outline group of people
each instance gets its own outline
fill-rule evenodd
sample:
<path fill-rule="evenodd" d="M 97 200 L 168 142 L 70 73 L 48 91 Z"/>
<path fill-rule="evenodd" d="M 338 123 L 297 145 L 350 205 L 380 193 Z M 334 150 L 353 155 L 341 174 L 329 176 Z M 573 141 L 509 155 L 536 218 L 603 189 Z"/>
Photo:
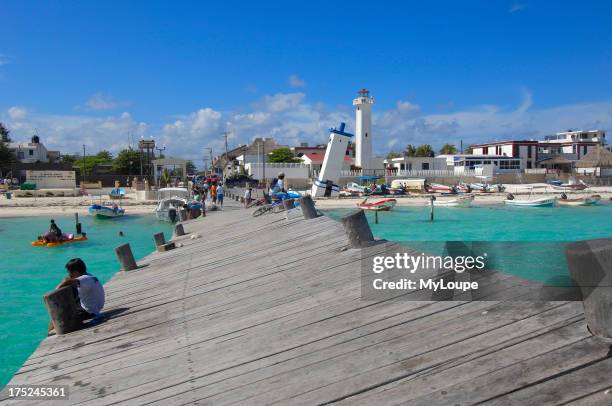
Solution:
<path fill-rule="evenodd" d="M 224 195 L 224 190 L 223 183 L 219 181 L 204 180 L 204 181 L 200 183 L 194 182 L 193 189 L 197 201 L 205 202 L 209 197 L 213 204 L 223 207 Z"/>

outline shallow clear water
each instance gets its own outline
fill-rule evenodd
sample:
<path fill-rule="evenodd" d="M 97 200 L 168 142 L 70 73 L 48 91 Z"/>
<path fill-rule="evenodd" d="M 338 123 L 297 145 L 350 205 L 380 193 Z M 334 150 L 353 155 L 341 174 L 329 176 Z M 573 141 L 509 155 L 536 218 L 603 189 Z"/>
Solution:
<path fill-rule="evenodd" d="M 36 348 L 47 332 L 48 316 L 42 300 L 42 295 L 51 290 L 67 275 L 64 266 L 69 259 L 76 257 L 82 258 L 88 266 L 88 271 L 95 275 L 105 282 L 118 271 L 119 266 L 114 253 L 114 248 L 122 243 L 129 242 L 136 259 L 142 258 L 154 250 L 153 234 L 162 231 L 170 238 L 171 228 L 170 224 L 157 221 L 154 215 L 133 216 L 127 215 L 124 218 L 101 220 L 82 214 L 80 220 L 89 239 L 83 242 L 77 242 L 60 247 L 48 248 L 31 246 L 30 242 L 48 229 L 49 218 L 41 217 L 0 219 L 0 239 L 3 252 L 0 263 L 0 388 L 7 383 L 16 371 Z M 64 233 L 74 232 L 74 216 L 54 216 L 56 221 Z M 119 237 L 119 231 L 123 231 L 124 237 Z"/>
<path fill-rule="evenodd" d="M 568 283 L 568 273 L 564 250 L 568 242 L 587 239 L 612 237 L 612 204 L 603 204 L 598 206 L 584 207 L 524 208 L 498 205 L 467 208 L 435 208 L 435 221 L 429 221 L 429 207 L 397 207 L 389 212 L 379 212 L 379 224 L 374 223 L 374 213 L 366 212 L 373 234 L 378 237 L 408 245 L 433 254 L 446 255 L 450 252 L 447 241 L 466 241 L 466 248 L 479 255 L 487 252 L 488 267 L 529 279 L 559 285 Z M 353 209 L 324 210 L 332 218 L 339 219 Z"/>

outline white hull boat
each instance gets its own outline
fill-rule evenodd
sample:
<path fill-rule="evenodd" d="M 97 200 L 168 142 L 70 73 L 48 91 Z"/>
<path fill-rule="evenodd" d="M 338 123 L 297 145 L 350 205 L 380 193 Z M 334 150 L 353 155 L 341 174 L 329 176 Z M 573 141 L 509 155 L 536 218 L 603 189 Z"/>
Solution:
<path fill-rule="evenodd" d="M 525 200 L 517 199 L 511 198 L 513 199 L 508 199 L 504 200 L 504 203 L 509 206 L 526 207 L 552 207 L 555 205 L 556 197 L 541 197 L 543 198 Z"/>
<path fill-rule="evenodd" d="M 186 199 L 174 197 L 175 198 L 162 199 L 158 204 L 154 211 L 157 218 L 159 221 L 175 222 L 179 220 L 179 210 L 187 203 Z"/>
<path fill-rule="evenodd" d="M 563 199 L 563 198 L 557 200 L 557 203 L 562 206 L 578 207 L 579 206 L 589 206 L 597 204 L 601 198 L 599 194 L 586 197 L 578 198 L 567 198 Z"/>
<path fill-rule="evenodd" d="M 474 196 L 463 196 L 458 198 L 449 200 L 435 200 L 433 203 L 435 207 L 470 207 L 474 199 Z"/>

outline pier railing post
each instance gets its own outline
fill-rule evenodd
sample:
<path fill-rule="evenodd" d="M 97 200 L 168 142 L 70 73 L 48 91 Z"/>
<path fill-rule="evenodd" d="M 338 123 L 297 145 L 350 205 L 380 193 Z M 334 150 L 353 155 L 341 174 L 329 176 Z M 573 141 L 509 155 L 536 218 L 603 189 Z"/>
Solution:
<path fill-rule="evenodd" d="M 186 221 L 187 219 L 187 213 L 186 209 L 182 208 L 179 211 L 179 217 L 180 221 Z"/>
<path fill-rule="evenodd" d="M 184 228 L 182 223 L 179 223 L 175 225 L 174 230 L 174 235 L 177 236 L 181 236 L 185 235 L 185 233 Z"/>
<path fill-rule="evenodd" d="M 318 217 L 318 213 L 314 205 L 314 203 L 310 195 L 305 195 L 299 199 L 300 205 L 302 212 L 303 215 L 306 220 Z"/>
<path fill-rule="evenodd" d="M 132 252 L 129 243 L 127 243 L 122 245 L 115 248 L 115 252 L 118 259 L 120 263 L 122 271 L 129 271 L 137 268 L 137 264 L 135 260 Z"/>
<path fill-rule="evenodd" d="M 369 246 L 373 242 L 375 241 L 364 212 L 363 210 L 357 210 L 344 216 L 341 220 L 350 243 L 351 247 L 356 248 L 361 248 Z"/>
<path fill-rule="evenodd" d="M 69 286 L 66 286 L 42 296 L 56 333 L 58 335 L 66 334 L 78 330 L 82 325 L 81 321 L 77 318 L 76 300 L 73 292 L 73 288 Z"/>
<path fill-rule="evenodd" d="M 156 247 L 158 247 L 166 243 L 165 238 L 163 232 L 161 232 L 153 235 Z"/>
<path fill-rule="evenodd" d="M 571 278 L 578 286 L 581 292 L 586 322 L 592 334 L 603 337 L 612 338 L 612 237 L 592 240 L 573 242 L 566 247 L 566 255 Z"/>

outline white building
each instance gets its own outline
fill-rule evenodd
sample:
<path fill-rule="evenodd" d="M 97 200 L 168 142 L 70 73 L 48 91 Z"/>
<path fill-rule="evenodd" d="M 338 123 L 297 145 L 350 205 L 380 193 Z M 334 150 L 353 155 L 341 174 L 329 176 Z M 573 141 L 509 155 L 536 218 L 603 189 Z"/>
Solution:
<path fill-rule="evenodd" d="M 397 158 L 387 159 L 384 161 L 386 169 L 391 169 L 395 171 L 403 171 L 442 170 L 448 170 L 446 157 L 413 157 L 407 156 Z"/>
<path fill-rule="evenodd" d="M 353 105 L 356 106 L 356 122 L 355 145 L 356 149 L 355 160 L 355 165 L 364 169 L 371 169 L 372 147 L 372 106 L 374 103 L 374 99 L 369 95 L 369 91 L 366 89 L 361 89 L 358 93 L 358 97 L 353 100 Z"/>
<path fill-rule="evenodd" d="M 605 132 L 602 130 L 594 130 L 584 131 L 580 130 L 576 131 L 559 132 L 554 135 L 546 136 L 544 140 L 539 142 L 538 152 L 541 160 L 554 155 L 562 155 L 569 159 L 577 160 L 596 148 L 597 146 L 605 144 Z"/>
<path fill-rule="evenodd" d="M 59 157 L 59 151 L 49 151 L 40 141 L 39 137 L 35 135 L 32 137 L 31 142 L 21 143 L 11 143 L 8 148 L 14 153 L 18 161 L 22 163 L 47 163 L 52 162 Z"/>
<path fill-rule="evenodd" d="M 472 145 L 472 155 L 490 157 L 502 157 L 517 158 L 521 160 L 521 168 L 529 169 L 538 167 L 536 165 L 538 157 L 538 141 L 532 140 L 524 140 L 520 141 L 506 141 Z"/>

